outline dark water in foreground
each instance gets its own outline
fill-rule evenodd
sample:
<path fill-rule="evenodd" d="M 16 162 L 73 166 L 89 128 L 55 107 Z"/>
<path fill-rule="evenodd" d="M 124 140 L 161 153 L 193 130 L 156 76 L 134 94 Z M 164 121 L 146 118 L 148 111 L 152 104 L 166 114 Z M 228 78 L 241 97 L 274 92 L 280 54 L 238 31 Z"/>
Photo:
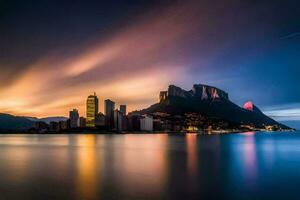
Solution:
<path fill-rule="evenodd" d="M 0 135 L 0 199 L 157 199 L 290 199 L 300 199 L 300 134 L 294 133 L 246 133 L 242 134 L 216 135 L 202 136 L 198 135 L 172 136 L 166 134 L 91 135 Z"/>

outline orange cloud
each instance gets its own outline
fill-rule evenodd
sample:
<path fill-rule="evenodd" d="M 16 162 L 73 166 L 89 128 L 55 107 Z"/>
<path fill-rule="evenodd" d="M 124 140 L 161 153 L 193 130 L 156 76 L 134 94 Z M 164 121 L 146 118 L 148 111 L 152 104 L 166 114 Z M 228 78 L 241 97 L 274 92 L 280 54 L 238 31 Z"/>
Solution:
<path fill-rule="evenodd" d="M 187 35 L 195 31 L 199 27 L 191 23 L 193 17 L 197 14 L 197 10 L 189 5 L 177 5 L 166 9 L 162 14 L 152 13 L 120 31 L 104 41 L 96 42 L 88 48 L 77 54 L 67 56 L 63 55 L 46 56 L 39 61 L 27 67 L 27 70 L 12 84 L 3 90 L 0 95 L 0 111 L 20 115 L 26 115 L 42 117 L 52 115 L 67 115 L 69 110 L 75 107 L 80 109 L 82 115 L 84 115 L 86 97 L 93 92 L 96 91 L 102 100 L 109 97 L 119 103 L 128 105 L 129 110 L 140 109 L 157 101 L 157 96 L 159 91 L 166 88 L 168 84 L 183 77 L 187 70 L 177 62 L 181 55 L 178 51 L 181 42 L 186 40 Z"/>

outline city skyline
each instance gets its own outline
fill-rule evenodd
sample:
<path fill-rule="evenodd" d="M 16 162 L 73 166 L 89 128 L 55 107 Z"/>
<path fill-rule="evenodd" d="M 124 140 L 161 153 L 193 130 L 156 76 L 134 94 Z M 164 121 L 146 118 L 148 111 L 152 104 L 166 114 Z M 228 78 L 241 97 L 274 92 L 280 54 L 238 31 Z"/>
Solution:
<path fill-rule="evenodd" d="M 273 1 L 271 5 L 266 1 L 243 1 L 231 0 L 225 3 L 221 2 L 215 4 L 208 1 L 167 1 L 163 3 L 156 1 L 111 2 L 103 3 L 99 2 L 84 4 L 77 2 L 30 2 L 18 4 L 12 2 L 0 3 L 5 11 L 1 17 L 0 60 L 1 71 L 0 78 L 0 112 L 23 116 L 41 117 L 54 116 L 65 116 L 73 108 L 78 108 L 81 117 L 86 115 L 85 98 L 96 90 L 101 103 L 100 111 L 104 113 L 102 101 L 106 99 L 113 99 L 118 105 L 127 104 L 127 111 L 145 108 L 157 101 L 157 94 L 170 84 L 177 84 L 187 89 L 194 83 L 203 83 L 215 86 L 229 92 L 232 100 L 241 106 L 248 101 L 252 101 L 267 114 L 283 121 L 300 121 L 300 94 L 298 77 L 299 71 L 299 37 L 298 20 L 299 8 L 295 2 L 289 0 L 283 4 L 279 1 Z"/>

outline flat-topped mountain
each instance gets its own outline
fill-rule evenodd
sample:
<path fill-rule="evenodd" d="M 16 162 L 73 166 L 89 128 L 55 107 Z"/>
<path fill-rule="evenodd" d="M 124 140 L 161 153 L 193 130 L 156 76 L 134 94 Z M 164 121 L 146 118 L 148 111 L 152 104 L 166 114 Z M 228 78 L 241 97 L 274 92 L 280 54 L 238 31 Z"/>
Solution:
<path fill-rule="evenodd" d="M 160 101 L 164 100 L 168 97 L 181 97 L 187 99 L 194 98 L 192 97 L 202 100 L 203 100 L 224 99 L 229 100 L 228 93 L 222 90 L 215 87 L 201 84 L 194 84 L 192 89 L 189 91 L 184 90 L 174 85 L 170 85 L 168 88 L 168 91 L 161 91 L 160 94 Z"/>
<path fill-rule="evenodd" d="M 222 90 L 212 86 L 205 85 L 199 84 L 195 84 L 191 90 L 189 91 L 184 90 L 179 87 L 172 85 L 169 86 L 168 91 L 164 91 L 160 92 L 159 98 L 160 102 L 140 111 L 132 112 L 134 113 L 143 114 L 166 113 L 173 115 L 183 115 L 186 113 L 198 113 L 210 119 L 218 119 L 237 125 L 248 125 L 257 128 L 263 128 L 267 126 L 275 126 L 281 129 L 291 129 L 284 125 L 279 123 L 271 118 L 262 113 L 252 102 L 247 102 L 243 108 L 235 104 L 229 100 L 228 93 Z"/>

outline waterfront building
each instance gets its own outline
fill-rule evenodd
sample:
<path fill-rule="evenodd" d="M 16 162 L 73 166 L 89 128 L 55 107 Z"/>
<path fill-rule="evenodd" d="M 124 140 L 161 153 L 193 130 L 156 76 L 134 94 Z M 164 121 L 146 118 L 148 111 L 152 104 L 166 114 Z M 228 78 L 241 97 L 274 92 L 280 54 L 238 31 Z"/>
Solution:
<path fill-rule="evenodd" d="M 81 116 L 79 122 L 80 120 L 79 125 L 81 128 L 85 128 L 86 126 L 86 118 L 82 117 Z"/>
<path fill-rule="evenodd" d="M 127 111 L 126 110 L 126 105 L 120 105 L 120 112 L 125 116 Z"/>
<path fill-rule="evenodd" d="M 67 122 L 65 121 L 60 121 L 58 122 L 59 124 L 59 130 L 62 131 L 67 129 Z"/>
<path fill-rule="evenodd" d="M 79 126 L 79 114 L 77 109 L 72 109 L 74 110 L 70 111 L 69 115 L 70 121 L 70 128 L 78 128 Z"/>
<path fill-rule="evenodd" d="M 162 130 L 162 126 L 163 122 L 161 119 L 154 119 L 153 122 L 153 130 L 157 131 L 161 131 Z"/>
<path fill-rule="evenodd" d="M 51 121 L 50 124 L 50 129 L 48 129 L 52 132 L 59 132 L 60 131 L 59 127 L 59 123 L 54 121 Z"/>
<path fill-rule="evenodd" d="M 124 117 L 123 113 L 116 109 L 114 112 L 114 130 L 121 131 L 123 130 L 123 117 Z"/>
<path fill-rule="evenodd" d="M 112 128 L 114 127 L 114 114 L 115 106 L 115 102 L 114 102 L 109 99 L 108 99 L 104 101 L 105 110 L 104 108 L 105 114 L 105 118 L 106 118 L 105 122 L 107 126 L 107 127 Z"/>
<path fill-rule="evenodd" d="M 140 121 L 140 130 L 143 131 L 153 131 L 153 117 L 149 115 L 142 115 Z"/>
<path fill-rule="evenodd" d="M 104 127 L 105 125 L 105 115 L 103 113 L 99 112 L 96 116 L 95 123 L 96 127 Z"/>
<path fill-rule="evenodd" d="M 140 129 L 140 115 L 136 114 L 132 115 L 128 115 L 127 118 L 127 130 L 134 131 L 139 131 Z"/>
<path fill-rule="evenodd" d="M 36 123 L 35 121 L 35 129 L 40 133 L 46 132 L 49 128 L 49 125 L 45 122 L 41 121 L 37 121 Z"/>
<path fill-rule="evenodd" d="M 96 93 L 93 94 L 95 95 L 92 95 L 88 96 L 86 106 L 86 126 L 89 127 L 95 127 L 95 120 L 97 113 L 98 115 L 99 105 L 99 101 L 97 95 L 96 97 Z"/>

